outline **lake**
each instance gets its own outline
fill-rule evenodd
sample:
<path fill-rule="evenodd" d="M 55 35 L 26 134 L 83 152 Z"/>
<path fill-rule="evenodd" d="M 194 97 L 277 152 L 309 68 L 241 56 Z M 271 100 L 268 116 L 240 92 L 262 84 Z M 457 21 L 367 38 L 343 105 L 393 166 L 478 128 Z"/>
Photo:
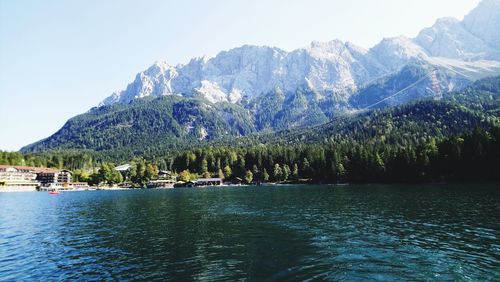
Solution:
<path fill-rule="evenodd" d="M 206 188 L 158 190 L 66 192 L 56 196 L 41 192 L 23 193 L 0 193 L 0 281 L 39 280 L 148 280 L 158 279 L 182 281 L 201 280 L 374 280 L 455 280 L 500 281 L 500 190 L 498 186 L 483 184 L 464 185 L 387 185 L 244 187 Z"/>

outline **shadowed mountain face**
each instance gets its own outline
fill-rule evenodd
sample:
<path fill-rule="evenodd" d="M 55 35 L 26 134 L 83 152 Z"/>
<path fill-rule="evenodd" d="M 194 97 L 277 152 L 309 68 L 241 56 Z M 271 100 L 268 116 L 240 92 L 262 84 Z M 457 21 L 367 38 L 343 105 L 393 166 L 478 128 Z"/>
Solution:
<path fill-rule="evenodd" d="M 123 91 L 117 92 L 105 99 L 100 106 L 69 120 L 62 129 L 48 138 L 26 147 L 22 151 L 40 151 L 50 149 L 135 150 L 141 147 L 147 148 L 161 144 L 175 147 L 181 144 L 199 143 L 226 137 L 233 138 L 254 133 L 306 128 L 326 123 L 338 116 L 354 111 L 391 107 L 426 98 L 441 99 L 443 95 L 461 90 L 479 79 L 500 74 L 500 0 L 484 0 L 461 21 L 449 18 L 440 19 L 431 27 L 425 28 L 413 39 L 403 37 L 387 38 L 369 50 L 337 40 L 326 42 L 313 42 L 309 47 L 287 52 L 277 48 L 248 45 L 222 52 L 212 58 L 205 57 L 193 59 L 185 65 L 172 66 L 159 62 L 139 74 Z"/>

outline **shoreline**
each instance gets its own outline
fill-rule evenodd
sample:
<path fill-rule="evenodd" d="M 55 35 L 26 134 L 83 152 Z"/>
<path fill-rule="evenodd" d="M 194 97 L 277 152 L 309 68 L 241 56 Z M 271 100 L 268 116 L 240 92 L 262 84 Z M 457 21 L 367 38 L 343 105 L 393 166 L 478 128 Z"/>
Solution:
<path fill-rule="evenodd" d="M 2 186 L 4 187 L 0 187 L 0 193 L 8 193 L 10 192 L 14 193 L 27 192 L 38 192 L 38 191 L 36 187 L 28 186 Z"/>
<path fill-rule="evenodd" d="M 60 190 L 60 192 L 74 192 L 97 191 L 135 191 L 170 190 L 183 190 L 200 188 L 198 189 L 215 188 L 228 188 L 226 187 L 239 188 L 264 187 L 279 187 L 296 186 L 317 185 L 345 187 L 348 186 L 358 186 L 381 185 L 406 185 L 410 186 L 419 185 L 436 185 L 459 184 L 484 183 L 485 184 L 494 184 L 497 182 L 479 181 L 455 182 L 442 182 L 412 183 L 302 183 L 276 183 L 270 182 L 259 185 L 219 185 L 209 186 L 187 187 L 165 188 L 131 188 L 111 187 L 113 188 L 105 187 L 92 187 L 88 189 L 64 190 Z M 47 192 L 37 190 L 36 187 L 11 187 L 5 186 L 0 188 L 0 193 L 44 192 Z"/>

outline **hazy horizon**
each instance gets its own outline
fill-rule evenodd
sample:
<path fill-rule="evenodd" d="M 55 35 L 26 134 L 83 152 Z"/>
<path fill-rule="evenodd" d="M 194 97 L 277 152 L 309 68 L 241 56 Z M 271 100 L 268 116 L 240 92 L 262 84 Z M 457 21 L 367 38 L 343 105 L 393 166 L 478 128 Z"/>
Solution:
<path fill-rule="evenodd" d="M 478 4 L 479 0 L 414 1 L 388 0 L 378 1 L 358 0 L 349 2 L 320 0 L 311 5 L 311 1 L 238 1 L 219 1 L 215 3 L 194 0 L 177 3 L 170 1 L 115 2 L 83 1 L 66 2 L 58 1 L 0 1 L 0 117 L 9 122 L 1 124 L 0 129 L 4 137 L 0 141 L 0 150 L 18 150 L 23 146 L 49 136 L 55 132 L 70 118 L 88 110 L 115 91 L 122 90 L 134 79 L 135 75 L 157 61 L 164 60 L 173 65 L 188 62 L 190 58 L 206 55 L 213 56 L 219 52 L 246 44 L 274 46 L 288 51 L 307 46 L 313 41 L 327 41 L 338 39 L 351 42 L 366 48 L 370 48 L 384 38 L 402 35 L 413 37 L 422 29 L 432 25 L 439 17 L 454 17 L 460 19 Z"/>

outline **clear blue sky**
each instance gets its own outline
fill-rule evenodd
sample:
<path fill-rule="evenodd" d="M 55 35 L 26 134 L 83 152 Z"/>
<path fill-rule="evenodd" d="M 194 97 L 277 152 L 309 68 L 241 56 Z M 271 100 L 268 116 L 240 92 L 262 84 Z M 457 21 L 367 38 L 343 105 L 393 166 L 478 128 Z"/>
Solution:
<path fill-rule="evenodd" d="M 286 50 L 307 46 L 312 40 L 327 41 L 337 38 L 369 48 L 385 37 L 403 35 L 414 37 L 421 28 L 432 25 L 438 17 L 449 16 L 461 19 L 470 10 L 478 4 L 479 0 L 248 0 L 184 0 L 180 1 L 160 0 L 113 1 L 91 0 L 33 0 L 0 0 L 0 150 L 17 150 L 21 147 L 53 134 L 71 117 L 84 112 L 115 91 L 124 89 L 133 79 L 136 74 L 158 60 L 165 60 L 171 64 L 186 63 L 192 57 L 207 55 L 216 55 L 219 51 L 247 44 L 276 46 Z"/>

